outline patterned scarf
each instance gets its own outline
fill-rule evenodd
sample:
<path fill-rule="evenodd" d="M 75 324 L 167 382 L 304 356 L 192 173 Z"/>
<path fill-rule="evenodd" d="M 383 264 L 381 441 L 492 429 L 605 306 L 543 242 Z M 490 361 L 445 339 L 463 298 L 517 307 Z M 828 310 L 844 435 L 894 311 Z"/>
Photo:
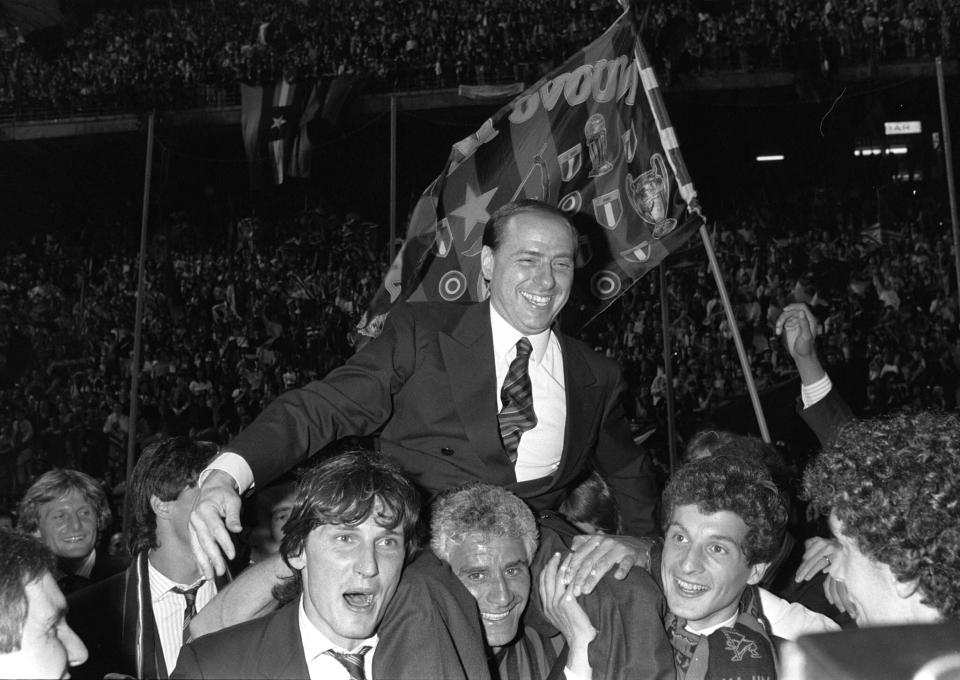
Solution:
<path fill-rule="evenodd" d="M 753 586 L 748 585 L 741 596 L 739 614 L 731 626 L 721 628 L 706 636 L 698 635 L 685 630 L 685 620 L 669 612 L 665 618 L 667 633 L 673 647 L 678 680 L 775 680 L 778 675 L 777 658 L 769 623 L 763 614 L 758 590 Z"/>

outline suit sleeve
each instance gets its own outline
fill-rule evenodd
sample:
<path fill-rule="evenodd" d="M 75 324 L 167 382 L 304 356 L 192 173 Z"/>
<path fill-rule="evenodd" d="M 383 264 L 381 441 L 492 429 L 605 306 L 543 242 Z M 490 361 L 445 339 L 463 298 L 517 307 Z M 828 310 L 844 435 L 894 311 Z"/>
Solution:
<path fill-rule="evenodd" d="M 624 534 L 636 536 L 656 536 L 659 532 L 657 518 L 659 496 L 656 478 L 649 455 L 634 442 L 625 412 L 626 384 L 617 368 L 615 374 L 611 377 L 610 384 L 615 386 L 609 394 L 604 410 L 596 453 L 597 466 L 614 492 L 622 518 Z"/>
<path fill-rule="evenodd" d="M 822 446 L 826 446 L 836 435 L 841 426 L 854 419 L 853 412 L 834 387 L 820 400 L 805 409 L 800 409 L 800 415 L 808 426 L 814 431 Z"/>
<path fill-rule="evenodd" d="M 264 485 L 332 442 L 347 436 L 365 436 L 373 433 L 385 424 L 392 414 L 393 397 L 413 370 L 415 354 L 413 315 L 407 305 L 399 304 L 391 312 L 380 336 L 321 381 L 315 381 L 302 388 L 289 391 L 276 399 L 244 430 L 224 448 L 243 457 L 250 466 L 255 482 Z"/>

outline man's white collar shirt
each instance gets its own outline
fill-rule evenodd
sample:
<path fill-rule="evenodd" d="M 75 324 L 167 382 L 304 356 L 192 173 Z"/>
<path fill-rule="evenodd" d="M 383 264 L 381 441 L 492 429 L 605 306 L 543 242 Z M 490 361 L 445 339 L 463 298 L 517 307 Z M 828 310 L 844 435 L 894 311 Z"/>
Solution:
<path fill-rule="evenodd" d="M 536 426 L 522 435 L 518 448 L 518 456 L 515 471 L 518 482 L 541 478 L 553 474 L 558 468 L 563 449 L 566 419 L 566 401 L 562 351 L 557 336 L 549 329 L 536 335 L 524 335 L 512 327 L 491 305 L 491 321 L 496 370 L 496 407 L 498 413 L 503 406 L 500 396 L 500 389 L 516 354 L 516 343 L 523 337 L 527 337 L 533 347 L 528 370 L 531 381 L 534 409 L 538 421 Z"/>
<path fill-rule="evenodd" d="M 186 599 L 184 595 L 174 592 L 172 588 L 189 589 L 201 581 L 190 584 L 180 584 L 163 575 L 148 559 L 148 569 L 153 613 L 162 648 L 167 671 L 171 672 L 176 666 L 183 639 L 183 622 L 186 605 Z M 216 584 L 212 579 L 203 582 L 197 593 L 194 607 L 198 613 L 217 593 Z"/>
<path fill-rule="evenodd" d="M 303 596 L 301 596 L 298 608 L 298 618 L 299 628 L 310 680 L 350 680 L 349 672 L 336 658 L 325 653 L 329 650 L 344 653 L 354 653 L 361 647 L 366 646 L 370 648 L 364 656 L 364 668 L 366 680 L 375 680 L 373 673 L 373 658 L 379 638 L 375 635 L 362 642 L 354 649 L 345 649 L 332 643 L 309 619 L 304 608 Z"/>

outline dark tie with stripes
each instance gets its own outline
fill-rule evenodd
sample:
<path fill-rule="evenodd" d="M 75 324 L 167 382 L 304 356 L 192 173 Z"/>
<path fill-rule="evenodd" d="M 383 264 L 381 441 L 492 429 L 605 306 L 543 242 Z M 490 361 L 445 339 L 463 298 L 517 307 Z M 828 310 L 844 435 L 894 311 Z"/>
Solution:
<path fill-rule="evenodd" d="M 189 626 L 190 622 L 197 612 L 195 605 L 197 593 L 203 582 L 191 588 L 185 589 L 175 587 L 171 590 L 185 597 L 186 603 L 183 619 L 182 632 L 182 641 L 185 645 L 190 639 Z"/>
<path fill-rule="evenodd" d="M 328 650 L 324 653 L 331 656 L 339 661 L 347 671 L 351 680 L 365 680 L 364 663 L 364 655 L 370 650 L 370 646 L 363 646 L 354 653 L 343 653 L 332 650 Z"/>
<path fill-rule="evenodd" d="M 528 367 L 532 346 L 528 338 L 524 337 L 518 341 L 516 346 L 517 352 L 516 357 L 510 365 L 500 393 L 502 408 L 498 416 L 501 437 L 505 448 L 512 463 L 516 463 L 518 447 L 522 434 L 536 426 L 537 420 L 533 405 L 532 390 Z"/>

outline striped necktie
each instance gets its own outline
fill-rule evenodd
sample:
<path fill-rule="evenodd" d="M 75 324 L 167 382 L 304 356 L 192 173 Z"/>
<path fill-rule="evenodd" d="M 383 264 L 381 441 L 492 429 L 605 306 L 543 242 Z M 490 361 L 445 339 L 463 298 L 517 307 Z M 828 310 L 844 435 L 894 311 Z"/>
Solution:
<path fill-rule="evenodd" d="M 518 446 L 523 433 L 535 427 L 538 421 L 534 410 L 531 383 L 528 371 L 529 360 L 532 350 L 532 346 L 528 338 L 522 337 L 516 344 L 516 356 L 510 365 L 500 393 L 502 408 L 498 415 L 501 439 L 512 463 L 516 463 Z"/>
<path fill-rule="evenodd" d="M 190 640 L 189 626 L 190 622 L 197 612 L 195 604 L 198 591 L 203 584 L 202 582 L 190 588 L 186 589 L 175 587 L 171 589 L 181 595 L 185 598 L 186 602 L 183 619 L 182 630 L 182 643 L 185 644 Z"/>
<path fill-rule="evenodd" d="M 348 673 L 351 680 L 365 680 L 364 661 L 364 656 L 371 648 L 368 646 L 363 646 L 354 653 L 343 653 L 332 650 L 328 650 L 324 653 L 331 656 L 341 663 Z"/>

